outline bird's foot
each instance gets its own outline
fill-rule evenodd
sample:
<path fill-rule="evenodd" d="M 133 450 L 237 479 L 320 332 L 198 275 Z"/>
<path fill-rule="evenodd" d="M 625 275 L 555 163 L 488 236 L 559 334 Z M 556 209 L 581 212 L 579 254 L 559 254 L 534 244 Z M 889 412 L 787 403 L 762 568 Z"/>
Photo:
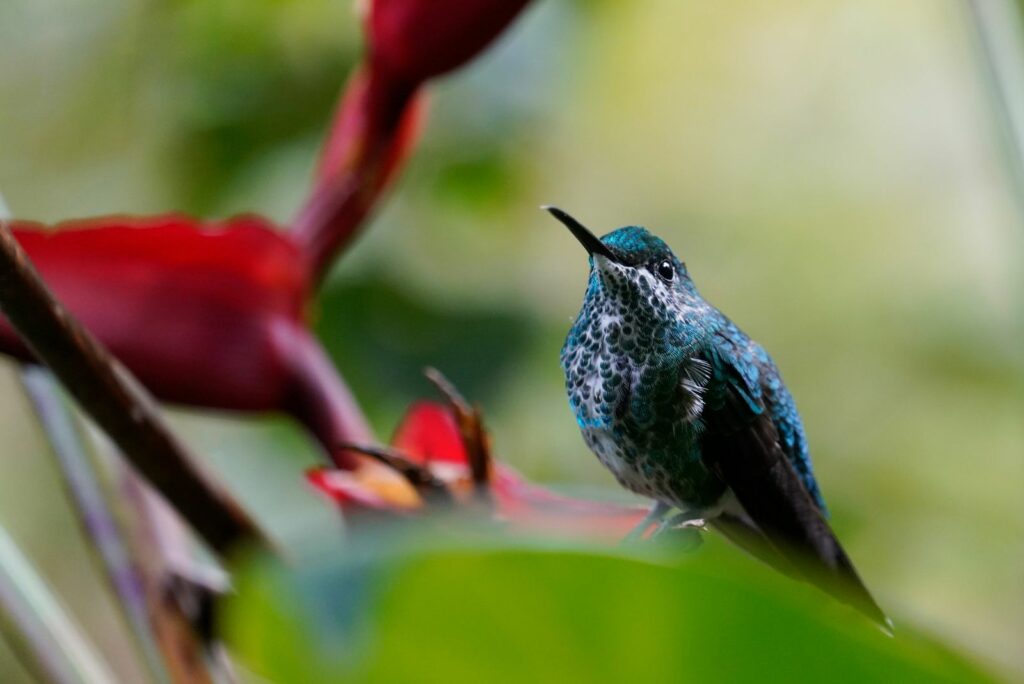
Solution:
<path fill-rule="evenodd" d="M 658 531 L 661 529 L 662 520 L 671 507 L 660 502 L 656 502 L 651 509 L 645 518 L 628 533 L 622 540 L 622 545 L 628 545 L 639 541 L 650 526 L 655 523 L 659 523 Z"/>
<path fill-rule="evenodd" d="M 671 517 L 661 522 L 653 535 L 656 536 L 670 530 L 677 529 L 684 529 L 707 530 L 707 521 L 703 518 L 693 517 L 693 514 L 688 512 L 682 512 Z"/>
<path fill-rule="evenodd" d="M 702 544 L 701 530 L 707 530 L 707 521 L 703 518 L 695 518 L 692 513 L 683 512 L 661 522 L 658 527 L 652 535 L 652 539 L 667 542 L 671 540 L 673 546 L 690 551 L 694 550 Z"/>

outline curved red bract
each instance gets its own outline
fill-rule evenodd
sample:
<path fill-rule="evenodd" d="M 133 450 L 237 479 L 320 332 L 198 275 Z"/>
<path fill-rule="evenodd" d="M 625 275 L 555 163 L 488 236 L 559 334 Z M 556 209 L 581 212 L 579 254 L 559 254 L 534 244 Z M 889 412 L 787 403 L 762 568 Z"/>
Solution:
<path fill-rule="evenodd" d="M 113 287 L 139 287 L 150 293 L 172 285 L 175 291 L 200 294 L 233 307 L 269 311 L 299 319 L 311 286 L 296 247 L 271 224 L 256 215 L 244 215 L 221 221 L 203 221 L 177 214 L 151 217 L 114 216 L 64 222 L 50 227 L 24 221 L 10 223 L 15 236 L 52 287 L 69 285 L 101 289 L 108 295 Z"/>
<path fill-rule="evenodd" d="M 315 186 L 293 222 L 292 233 L 316 277 L 320 279 L 338 252 L 351 241 L 396 174 L 418 139 L 426 81 L 466 63 L 487 46 L 524 8 L 528 0 L 371 0 L 366 18 L 367 54 L 347 84 L 322 153 Z"/>
<path fill-rule="evenodd" d="M 377 72 L 360 67 L 351 77 L 334 118 L 331 132 L 323 147 L 314 188 L 292 224 L 290 236 L 306 257 L 309 271 L 320 278 L 338 253 L 350 243 L 411 152 L 419 135 L 424 94 L 421 88 L 408 88 L 383 78 Z"/>
<path fill-rule="evenodd" d="M 68 222 L 48 230 L 37 224 L 15 221 L 12 231 L 55 295 L 83 325 L 160 398 L 170 401 L 231 409 L 267 410 L 279 408 L 290 377 L 288 362 L 280 353 L 281 340 L 289 328 L 301 328 L 310 287 L 297 250 L 268 223 L 252 215 L 208 224 L 179 215 L 145 218 L 114 217 Z M 28 359 L 28 352 L 7 323 L 0 323 L 0 351 Z"/>
<path fill-rule="evenodd" d="M 413 405 L 406 413 L 392 439 L 392 446 L 412 460 L 420 464 L 443 463 L 466 465 L 468 461 L 467 452 L 454 416 L 448 407 L 433 402 L 421 401 Z"/>
<path fill-rule="evenodd" d="M 527 4 L 527 0 L 372 0 L 365 25 L 369 39 L 371 59 L 376 68 L 410 84 L 417 84 L 457 68 L 475 56 L 500 34 Z"/>
<path fill-rule="evenodd" d="M 351 76 L 333 118 L 330 134 L 324 143 L 317 171 L 317 185 L 322 186 L 356 170 L 366 173 L 369 164 L 380 163 L 373 175 L 376 182 L 385 186 L 404 162 L 418 137 L 421 122 L 423 90 L 398 86 L 371 69 L 359 67 Z"/>

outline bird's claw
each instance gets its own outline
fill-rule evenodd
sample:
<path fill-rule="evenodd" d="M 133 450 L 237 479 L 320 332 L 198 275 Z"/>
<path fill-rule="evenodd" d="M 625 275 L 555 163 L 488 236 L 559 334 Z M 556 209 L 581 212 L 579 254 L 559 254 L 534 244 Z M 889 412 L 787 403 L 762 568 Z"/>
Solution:
<path fill-rule="evenodd" d="M 684 514 L 680 514 L 672 517 L 660 523 L 651 537 L 655 537 L 671 530 L 685 530 L 690 529 L 707 531 L 707 521 L 703 518 L 691 518 Z"/>
<path fill-rule="evenodd" d="M 626 546 L 634 544 L 640 541 L 651 524 L 658 523 L 655 529 L 649 536 L 649 541 L 660 540 L 667 540 L 671 537 L 676 539 L 672 542 L 691 550 L 699 546 L 702 542 L 699 530 L 706 530 L 707 523 L 704 518 L 694 517 L 693 512 L 681 512 L 667 519 L 661 519 L 670 507 L 659 502 L 652 509 L 648 516 L 627 535 L 622 541 L 622 545 Z"/>
<path fill-rule="evenodd" d="M 691 551 L 699 547 L 703 541 L 699 531 L 706 530 L 707 522 L 702 518 L 690 518 L 682 514 L 662 522 L 651 536 L 652 540 L 667 541 L 671 540 L 675 546 Z"/>

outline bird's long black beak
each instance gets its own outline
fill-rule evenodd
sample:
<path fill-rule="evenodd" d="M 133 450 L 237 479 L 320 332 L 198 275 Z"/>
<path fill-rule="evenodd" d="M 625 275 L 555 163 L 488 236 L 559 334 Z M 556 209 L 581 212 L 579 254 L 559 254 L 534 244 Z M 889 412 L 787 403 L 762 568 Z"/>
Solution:
<path fill-rule="evenodd" d="M 556 207 L 547 205 L 540 207 L 547 211 L 567 227 L 591 256 L 597 254 L 614 261 L 614 254 L 593 233 L 574 218 L 564 211 Z"/>

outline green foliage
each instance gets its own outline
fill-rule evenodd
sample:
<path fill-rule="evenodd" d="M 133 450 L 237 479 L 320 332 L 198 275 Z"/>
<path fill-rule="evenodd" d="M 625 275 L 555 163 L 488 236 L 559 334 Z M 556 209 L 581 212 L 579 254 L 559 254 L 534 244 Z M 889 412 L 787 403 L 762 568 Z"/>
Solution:
<path fill-rule="evenodd" d="M 443 369 L 466 395 L 479 402 L 490 402 L 503 386 L 505 377 L 522 359 L 537 334 L 537 326 L 528 314 L 510 307 L 500 309 L 460 308 L 437 303 L 419 293 L 410 292 L 393 279 L 367 275 L 354 282 L 329 284 L 319 299 L 319 307 L 325 314 L 318 322 L 317 332 L 354 391 L 379 425 L 388 430 L 412 401 L 433 394 L 421 371 L 427 365 Z"/>
<path fill-rule="evenodd" d="M 282 148 L 322 134 L 341 88 L 339 76 L 354 66 L 353 23 L 342 4 L 321 0 L 311 3 L 260 1 L 216 0 L 212 2 L 180 2 L 168 15 L 177 48 L 170 54 L 181 96 L 175 104 L 179 128 L 172 144 L 175 179 L 185 208 L 200 215 L 218 210 L 223 193 L 236 176 Z"/>
<path fill-rule="evenodd" d="M 244 666 L 275 682 L 406 682 L 413 681 L 560 682 L 689 681 L 970 682 L 993 681 L 989 676 L 931 640 L 899 626 L 897 638 L 890 639 L 851 612 L 810 589 L 777 577 L 723 545 L 710 543 L 710 549 L 682 561 L 547 548 L 438 549 L 353 564 L 303 564 L 293 570 L 256 561 L 241 576 L 238 596 L 228 610 L 226 631 Z"/>

